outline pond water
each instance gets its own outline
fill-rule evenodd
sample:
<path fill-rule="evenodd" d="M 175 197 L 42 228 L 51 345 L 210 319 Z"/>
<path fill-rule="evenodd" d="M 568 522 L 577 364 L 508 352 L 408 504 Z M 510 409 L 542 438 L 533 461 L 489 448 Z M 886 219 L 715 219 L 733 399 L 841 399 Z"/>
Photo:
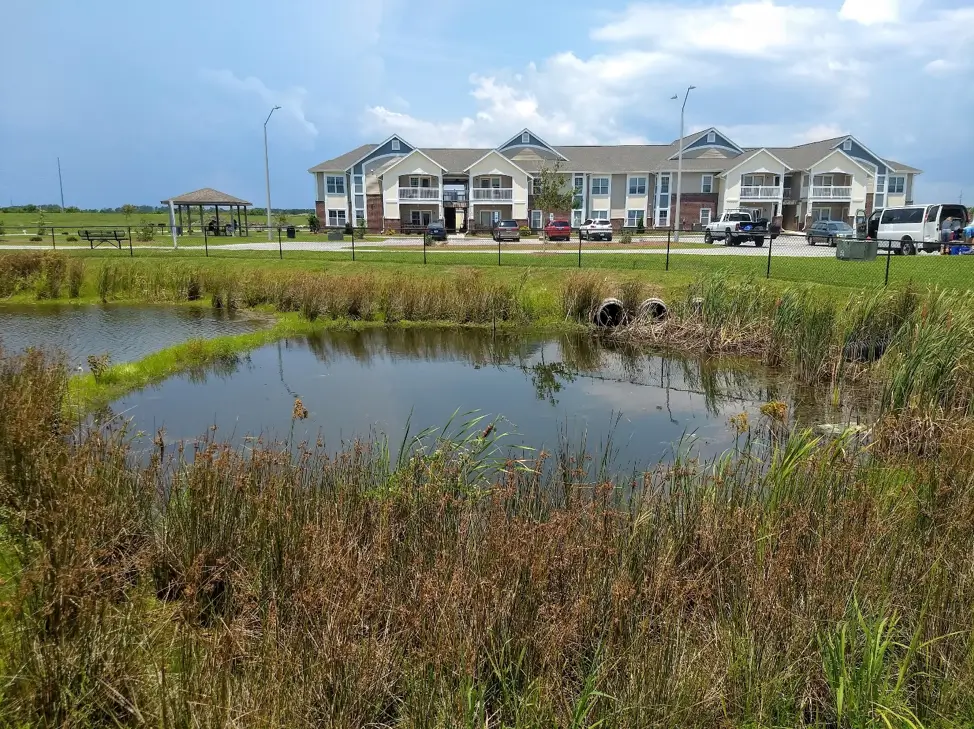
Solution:
<path fill-rule="evenodd" d="M 0 342 L 7 352 L 19 352 L 29 346 L 64 352 L 71 369 L 81 366 L 87 370 L 87 356 L 109 353 L 113 362 L 134 361 L 154 352 L 193 338 L 210 338 L 248 332 L 265 325 L 265 321 L 252 316 L 216 310 L 210 307 L 182 306 L 123 306 L 117 305 L 87 306 L 75 305 L 11 306 L 0 306 Z"/>
<path fill-rule="evenodd" d="M 801 420 L 855 419 L 855 412 L 829 412 L 806 394 L 793 389 L 770 373 L 721 367 L 712 361 L 672 358 L 629 349 L 602 346 L 589 336 L 496 335 L 484 330 L 371 328 L 362 330 L 330 330 L 316 337 L 282 341 L 211 369 L 179 376 L 114 403 L 109 411 L 132 420 L 132 429 L 145 433 L 146 446 L 161 428 L 166 442 L 195 439 L 216 425 L 216 437 L 244 443 L 258 434 L 268 440 L 321 441 L 332 451 L 355 439 L 385 433 L 395 451 L 408 427 L 412 434 L 430 426 L 444 427 L 455 413 L 453 432 L 473 415 L 503 418 L 498 427 L 506 444 L 607 454 L 616 469 L 644 467 L 671 456 L 675 443 L 692 444 L 696 454 L 707 458 L 723 451 L 735 441 L 727 419 L 745 410 L 757 418 L 759 405 L 774 398 L 791 402 Z M 309 415 L 305 420 L 291 421 L 294 398 L 300 398 Z"/>

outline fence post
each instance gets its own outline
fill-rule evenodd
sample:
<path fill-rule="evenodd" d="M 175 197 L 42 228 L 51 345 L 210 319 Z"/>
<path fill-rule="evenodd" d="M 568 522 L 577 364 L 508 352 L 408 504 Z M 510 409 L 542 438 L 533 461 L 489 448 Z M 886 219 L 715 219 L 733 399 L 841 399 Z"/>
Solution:
<path fill-rule="evenodd" d="M 354 230 L 353 233 L 351 237 L 351 250 L 352 260 L 354 263 L 355 259 L 355 241 Z"/>
<path fill-rule="evenodd" d="M 427 247 L 427 240 L 428 232 L 423 232 L 423 260 L 424 266 L 427 262 L 427 257 L 426 259 L 427 253 L 426 249 Z"/>
<path fill-rule="evenodd" d="M 128 226 L 127 233 L 128 231 L 128 239 L 130 251 L 130 257 L 134 256 L 132 241 L 131 226 Z"/>
<path fill-rule="evenodd" d="M 582 232 L 580 227 L 578 233 L 579 238 L 578 239 L 578 268 L 582 268 Z"/>
<path fill-rule="evenodd" d="M 497 240 L 498 263 L 498 266 L 501 266 L 501 242 L 499 237 L 499 235 L 496 240 Z"/>
<path fill-rule="evenodd" d="M 890 262 L 892 249 L 889 241 L 887 241 L 887 256 L 885 272 L 885 278 L 884 287 L 888 287 L 890 267 Z"/>
<path fill-rule="evenodd" d="M 665 270 L 668 271 L 669 269 L 670 252 L 671 242 L 671 232 L 670 228 L 667 228 L 667 242 L 665 264 Z"/>
<path fill-rule="evenodd" d="M 205 230 L 204 233 L 204 242 L 205 256 L 208 257 L 208 238 L 205 234 Z"/>
<path fill-rule="evenodd" d="M 768 242 L 768 248 L 767 263 L 766 278 L 770 278 L 771 268 L 771 252 L 772 248 L 773 238 L 770 234 L 770 230 L 769 229 Z"/>
<path fill-rule="evenodd" d="M 56 241 L 55 230 L 55 226 L 51 226 L 52 243 L 52 247 L 56 250 Z"/>
<path fill-rule="evenodd" d="M 277 230 L 278 234 L 279 246 L 279 259 L 283 259 L 282 239 L 280 226 L 279 225 Z"/>

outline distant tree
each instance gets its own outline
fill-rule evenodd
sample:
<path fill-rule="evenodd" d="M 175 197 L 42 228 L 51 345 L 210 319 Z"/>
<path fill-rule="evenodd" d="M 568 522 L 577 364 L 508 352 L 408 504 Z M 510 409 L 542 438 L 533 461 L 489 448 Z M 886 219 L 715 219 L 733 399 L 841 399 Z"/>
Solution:
<path fill-rule="evenodd" d="M 120 211 L 124 216 L 128 223 L 133 214 L 137 212 L 137 207 L 132 204 L 125 204 L 121 206 Z"/>
<path fill-rule="evenodd" d="M 565 185 L 565 179 L 559 174 L 560 164 L 556 161 L 553 166 L 543 165 L 536 180 L 534 200 L 536 208 L 541 210 L 542 240 L 546 241 L 547 237 L 544 232 L 549 212 L 573 209 L 575 197 L 575 192 L 573 188 Z"/>
<path fill-rule="evenodd" d="M 36 213 L 38 210 L 37 206 L 33 204 L 30 204 L 23 206 L 22 211 L 25 213 Z"/>
<path fill-rule="evenodd" d="M 37 217 L 36 221 L 37 227 L 37 234 L 42 236 L 45 232 L 46 215 L 43 209 L 37 209 L 35 205 L 37 213 Z"/>
<path fill-rule="evenodd" d="M 288 217 L 286 213 L 280 210 L 275 216 L 275 221 L 277 229 L 282 229 L 288 225 Z"/>
<path fill-rule="evenodd" d="M 79 208 L 75 206 L 68 206 L 65 210 L 66 213 L 77 213 L 81 212 Z"/>

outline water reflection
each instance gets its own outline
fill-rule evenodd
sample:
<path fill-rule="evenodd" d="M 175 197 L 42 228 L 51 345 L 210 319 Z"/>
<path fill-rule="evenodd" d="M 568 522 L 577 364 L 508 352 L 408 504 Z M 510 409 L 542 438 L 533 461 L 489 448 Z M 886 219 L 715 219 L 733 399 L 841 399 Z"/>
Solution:
<path fill-rule="evenodd" d="M 334 445 L 379 430 L 396 440 L 408 423 L 420 428 L 445 424 L 455 412 L 477 412 L 507 418 L 519 444 L 551 448 L 560 442 L 602 441 L 611 430 L 622 462 L 642 465 L 665 456 L 673 444 L 691 433 L 700 453 L 714 455 L 730 445 L 734 436 L 727 426 L 727 418 L 744 410 L 755 415 L 762 403 L 776 398 L 804 405 L 799 418 L 855 418 L 814 400 L 798 399 L 784 374 L 708 360 L 676 357 L 605 344 L 588 335 L 497 335 L 482 330 L 369 328 L 362 330 L 329 330 L 313 337 L 284 340 L 237 359 L 221 362 L 217 368 L 176 378 L 117 403 L 115 408 L 133 416 L 139 429 L 152 433 L 164 426 L 170 438 L 193 438 L 216 424 L 226 438 L 265 434 L 269 437 L 292 433 L 299 439 L 322 439 Z M 298 396 L 311 413 L 309 419 L 296 424 L 290 422 L 291 405 Z"/>

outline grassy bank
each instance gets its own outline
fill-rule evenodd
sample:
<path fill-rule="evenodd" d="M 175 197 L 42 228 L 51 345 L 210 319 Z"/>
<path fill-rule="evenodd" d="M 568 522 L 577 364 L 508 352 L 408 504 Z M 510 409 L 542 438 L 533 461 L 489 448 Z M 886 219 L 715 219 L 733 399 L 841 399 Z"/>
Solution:
<path fill-rule="evenodd" d="M 151 460 L 135 461 L 123 433 L 90 434 L 79 440 L 61 438 L 68 373 L 34 354 L 18 359 L 0 358 L 0 508 L 12 586 L 0 655 L 6 677 L 0 688 L 3 724 L 11 726 L 685 727 L 960 728 L 974 720 L 974 649 L 970 621 L 974 603 L 974 458 L 969 447 L 970 423 L 954 411 L 955 436 L 939 440 L 937 458 L 823 440 L 792 430 L 775 410 L 742 434 L 737 450 L 707 467 L 686 457 L 621 483 L 604 479 L 577 453 L 512 463 L 501 458 L 488 423 L 474 423 L 400 455 L 382 443 L 360 443 L 337 455 L 256 443 L 245 452 L 208 442 L 188 461 L 161 440 Z M 925 415 L 961 402 L 913 403 Z"/>

